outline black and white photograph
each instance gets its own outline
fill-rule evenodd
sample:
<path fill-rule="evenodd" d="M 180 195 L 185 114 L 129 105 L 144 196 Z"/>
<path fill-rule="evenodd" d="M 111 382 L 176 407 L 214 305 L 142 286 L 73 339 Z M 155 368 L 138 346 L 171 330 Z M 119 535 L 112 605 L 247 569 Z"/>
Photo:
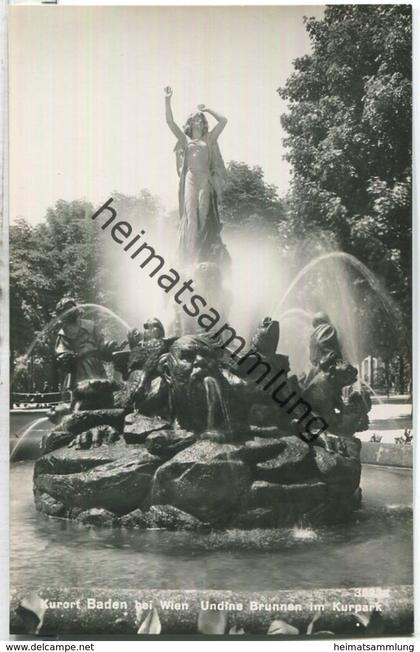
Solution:
<path fill-rule="evenodd" d="M 245 6 L 63 6 L 46 3 L 8 7 L 10 421 L 10 637 L 125 640 L 164 638 L 239 640 L 248 638 L 293 640 L 410 637 L 414 634 L 413 571 L 412 128 L 412 7 L 408 4 L 365 4 Z"/>

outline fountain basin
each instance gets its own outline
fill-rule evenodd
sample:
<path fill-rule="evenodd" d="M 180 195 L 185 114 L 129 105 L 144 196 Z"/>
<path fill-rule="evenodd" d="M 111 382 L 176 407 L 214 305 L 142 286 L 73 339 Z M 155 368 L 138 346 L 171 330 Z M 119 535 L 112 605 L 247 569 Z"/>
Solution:
<path fill-rule="evenodd" d="M 363 442 L 361 455 L 363 463 L 408 468 L 413 468 L 413 447 L 410 445 L 398 445 L 390 443 L 368 442 Z"/>

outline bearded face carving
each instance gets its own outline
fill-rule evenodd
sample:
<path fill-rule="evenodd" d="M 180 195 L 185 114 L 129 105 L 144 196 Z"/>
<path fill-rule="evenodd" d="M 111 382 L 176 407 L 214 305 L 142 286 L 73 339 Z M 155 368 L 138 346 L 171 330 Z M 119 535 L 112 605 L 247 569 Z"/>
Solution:
<path fill-rule="evenodd" d="M 163 355 L 160 360 L 160 370 L 169 388 L 170 404 L 173 416 L 177 419 L 181 427 L 194 432 L 202 432 L 209 428 L 209 422 L 215 427 L 223 421 L 223 400 L 222 396 L 224 381 L 219 369 L 217 351 L 206 341 L 204 337 L 188 335 L 176 340 L 167 354 Z"/>

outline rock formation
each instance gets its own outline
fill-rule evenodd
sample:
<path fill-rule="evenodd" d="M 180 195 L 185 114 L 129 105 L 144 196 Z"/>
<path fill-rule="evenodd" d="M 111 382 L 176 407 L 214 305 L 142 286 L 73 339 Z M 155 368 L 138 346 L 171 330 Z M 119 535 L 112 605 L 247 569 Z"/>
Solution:
<path fill-rule="evenodd" d="M 88 381 L 78 386 L 72 405 L 51 415 L 57 427 L 43 441 L 44 454 L 36 462 L 34 472 L 34 496 L 37 509 L 48 515 L 74 519 L 83 525 L 139 528 L 158 527 L 173 529 L 280 527 L 303 523 L 322 523 L 346 520 L 360 504 L 360 441 L 352 436 L 355 431 L 367 427 L 367 408 L 362 396 L 354 392 L 346 403 L 342 400 L 342 388 L 355 381 L 355 369 L 338 357 L 336 338 L 322 330 L 322 355 L 316 355 L 316 342 L 311 341 L 312 359 L 316 365 L 301 383 L 289 374 L 288 358 L 276 353 L 279 335 L 278 324 L 266 318 L 260 325 L 252 341 L 253 350 L 245 352 L 246 366 L 236 365 L 224 347 L 199 334 L 166 339 L 160 322 L 153 320 L 145 324 L 145 332 L 130 334 L 130 351 L 116 354 L 116 364 L 127 380 L 118 390 L 108 381 Z M 309 442 L 301 435 L 299 420 L 289 411 L 282 409 L 255 379 L 255 359 L 285 378 L 283 385 L 311 403 L 311 413 L 329 419 L 327 432 Z M 325 342 L 334 342 L 334 354 L 325 351 Z"/>

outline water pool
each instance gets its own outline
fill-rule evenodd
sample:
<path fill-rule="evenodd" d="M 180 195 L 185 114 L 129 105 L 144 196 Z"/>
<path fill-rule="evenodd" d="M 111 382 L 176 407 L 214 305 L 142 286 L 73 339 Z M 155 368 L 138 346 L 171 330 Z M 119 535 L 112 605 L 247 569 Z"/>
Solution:
<path fill-rule="evenodd" d="M 89 529 L 67 520 L 49 518 L 35 511 L 32 494 L 33 462 L 18 462 L 11 465 L 11 546 L 10 563 L 11 585 L 35 589 L 44 586 L 115 587 L 130 589 L 218 589 L 245 591 L 365 586 L 388 586 L 412 583 L 412 469 L 364 466 L 362 474 L 363 508 L 351 523 L 314 529 L 304 528 L 203 533 L 127 530 Z"/>

